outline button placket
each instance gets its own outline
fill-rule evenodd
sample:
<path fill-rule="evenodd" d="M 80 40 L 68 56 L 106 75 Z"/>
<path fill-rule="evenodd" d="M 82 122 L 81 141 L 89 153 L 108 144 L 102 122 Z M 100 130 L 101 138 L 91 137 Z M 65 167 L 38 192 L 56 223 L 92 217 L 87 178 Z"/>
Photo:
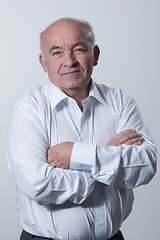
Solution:
<path fill-rule="evenodd" d="M 81 118 L 80 128 L 80 132 L 81 138 L 83 142 L 90 142 L 90 134 L 89 130 L 88 123 L 87 124 L 88 118 L 87 120 L 84 113 Z"/>
<path fill-rule="evenodd" d="M 104 222 L 103 220 L 104 216 L 104 212 L 103 208 L 99 207 L 101 206 L 101 199 L 102 197 L 99 187 L 98 183 L 95 187 L 94 192 L 93 190 L 92 197 L 94 206 L 95 226 L 95 235 L 97 239 L 100 239 L 100 235 L 102 238 L 104 231 Z"/>

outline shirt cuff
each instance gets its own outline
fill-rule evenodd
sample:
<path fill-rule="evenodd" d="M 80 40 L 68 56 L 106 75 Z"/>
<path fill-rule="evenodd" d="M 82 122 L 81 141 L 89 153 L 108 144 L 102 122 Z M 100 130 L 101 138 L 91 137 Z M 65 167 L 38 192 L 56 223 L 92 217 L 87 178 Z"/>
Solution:
<path fill-rule="evenodd" d="M 95 164 L 96 154 L 96 146 L 95 144 L 91 144 L 82 142 L 75 142 L 73 148 L 72 152 L 70 165 L 70 169 L 81 170 L 86 171 L 90 171 L 92 166 Z"/>

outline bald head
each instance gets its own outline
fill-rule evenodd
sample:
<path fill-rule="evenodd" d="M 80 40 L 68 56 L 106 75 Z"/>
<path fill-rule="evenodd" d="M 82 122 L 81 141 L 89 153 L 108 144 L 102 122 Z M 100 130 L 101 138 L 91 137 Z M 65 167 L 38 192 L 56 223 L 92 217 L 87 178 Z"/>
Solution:
<path fill-rule="evenodd" d="M 87 21 L 74 19 L 75 18 L 63 18 L 54 22 L 47 27 L 40 35 L 40 45 L 41 51 L 44 57 L 45 55 L 45 44 L 52 30 L 53 29 L 60 26 L 65 25 L 67 26 L 68 24 L 73 26 L 80 30 L 83 34 L 85 39 L 88 44 L 90 51 L 93 51 L 95 42 L 95 38 L 93 30 L 91 26 Z"/>

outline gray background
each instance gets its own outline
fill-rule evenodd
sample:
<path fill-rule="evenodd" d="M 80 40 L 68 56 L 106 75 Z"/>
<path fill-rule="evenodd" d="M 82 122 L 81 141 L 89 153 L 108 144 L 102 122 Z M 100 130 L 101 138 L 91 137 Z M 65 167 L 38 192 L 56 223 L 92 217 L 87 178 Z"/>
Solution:
<path fill-rule="evenodd" d="M 7 126 L 11 110 L 14 102 L 26 95 L 28 92 L 48 81 L 47 76 L 43 71 L 38 61 L 39 47 L 39 33 L 52 22 L 58 18 L 69 16 L 84 19 L 90 22 L 94 29 L 96 36 L 96 42 L 99 46 L 101 50 L 99 65 L 95 67 L 93 77 L 95 81 L 119 88 L 121 88 L 135 99 L 140 109 L 146 127 L 150 129 L 150 134 L 159 149 L 160 143 L 159 135 L 160 111 L 160 99 L 159 95 L 160 81 L 160 0 L 83 0 L 79 1 L 73 0 L 12 0 L 0 0 L 0 64 L 1 68 L 0 73 L 0 107 L 1 111 L 0 126 L 1 130 L 0 139 L 0 144 L 1 148 L 0 155 L 1 162 L 0 173 L 0 240 L 18 240 L 21 229 L 16 214 L 16 193 L 14 180 L 10 172 L 7 167 L 7 163 L 5 151 L 5 139 Z M 124 222 L 122 229 L 125 236 L 126 240 L 144 240 L 158 239 L 160 224 L 160 187 L 159 189 L 160 176 L 159 172 L 148 186 L 142 186 L 135 190 L 135 202 L 132 215 Z"/>

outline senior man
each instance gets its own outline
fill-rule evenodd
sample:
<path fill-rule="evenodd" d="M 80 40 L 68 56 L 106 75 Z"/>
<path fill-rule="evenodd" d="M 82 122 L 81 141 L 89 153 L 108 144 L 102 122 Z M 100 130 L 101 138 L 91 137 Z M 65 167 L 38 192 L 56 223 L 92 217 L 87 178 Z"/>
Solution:
<path fill-rule="evenodd" d="M 95 83 L 91 78 L 93 67 L 97 65 L 100 51 L 94 40 L 94 34 L 89 23 L 77 19 L 64 18 L 53 23 L 42 32 L 40 39 L 41 47 L 40 62 L 50 81 L 46 84 L 29 93 L 24 99 L 16 103 L 14 107 L 8 129 L 7 146 L 7 154 L 10 168 L 13 173 L 17 187 L 17 212 L 22 228 L 21 240 L 29 239 L 84 240 L 105 240 L 109 239 L 120 240 L 124 239 L 122 234 L 119 230 L 123 222 L 131 212 L 133 201 L 133 188 L 149 182 L 155 174 L 156 168 L 156 148 L 144 126 L 135 101 L 122 91 Z"/>

